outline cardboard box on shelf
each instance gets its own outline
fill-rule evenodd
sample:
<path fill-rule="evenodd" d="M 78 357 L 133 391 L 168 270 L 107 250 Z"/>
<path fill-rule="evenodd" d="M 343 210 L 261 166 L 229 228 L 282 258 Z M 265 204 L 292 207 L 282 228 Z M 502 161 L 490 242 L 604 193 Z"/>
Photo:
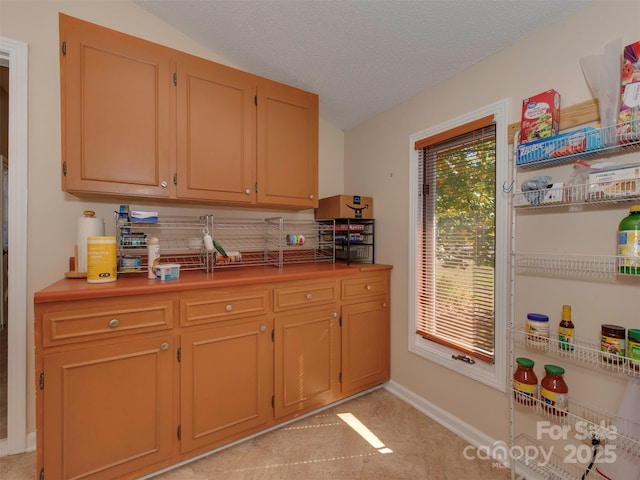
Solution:
<path fill-rule="evenodd" d="M 327 197 L 319 200 L 319 205 L 316 211 L 316 219 L 322 219 L 348 218 L 353 219 L 373 219 L 373 201 L 372 197 L 356 195 L 335 195 L 337 196 Z"/>
<path fill-rule="evenodd" d="M 640 196 L 640 165 L 631 165 L 613 169 L 600 171 L 589 174 L 589 200 L 602 200 L 619 198 L 624 197 L 636 197 Z"/>
<path fill-rule="evenodd" d="M 534 96 L 524 99 L 522 105 L 522 109 L 520 139 L 521 143 L 528 142 L 557 135 L 559 127 L 560 105 L 560 94 L 556 91 L 551 89 Z"/>

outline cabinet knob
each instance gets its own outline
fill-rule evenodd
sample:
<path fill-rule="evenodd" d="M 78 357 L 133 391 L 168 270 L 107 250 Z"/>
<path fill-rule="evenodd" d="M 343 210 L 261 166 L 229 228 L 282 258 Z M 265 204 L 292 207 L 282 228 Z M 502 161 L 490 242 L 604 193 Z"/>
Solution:
<path fill-rule="evenodd" d="M 233 305 L 230 304 L 226 305 L 225 309 L 227 312 L 231 312 L 232 310 L 232 306 Z"/>
<path fill-rule="evenodd" d="M 263 332 L 265 332 L 267 329 L 266 325 L 261 325 L 260 327 L 260 331 Z"/>
<path fill-rule="evenodd" d="M 169 344 L 166 342 L 165 342 L 161 344 L 160 349 L 163 350 L 167 350 L 169 348 Z"/>
<path fill-rule="evenodd" d="M 168 182 L 166 181 L 161 181 L 160 186 L 163 188 L 167 188 L 168 184 Z"/>
<path fill-rule="evenodd" d="M 119 325 L 119 321 L 116 319 L 112 319 L 111 321 L 110 319 L 109 325 L 111 328 L 115 328 Z"/>
<path fill-rule="evenodd" d="M 382 305 L 383 308 L 387 308 L 387 303 L 385 302 L 383 302 Z"/>
<path fill-rule="evenodd" d="M 306 295 L 306 299 L 309 300 L 313 299 L 312 298 L 312 294 L 311 293 L 307 293 Z"/>
<path fill-rule="evenodd" d="M 332 318 L 336 318 L 337 316 L 337 312 L 332 312 L 331 315 Z"/>
<path fill-rule="evenodd" d="M 314 195 L 310 195 L 309 198 L 310 200 L 314 200 L 315 196 Z"/>
<path fill-rule="evenodd" d="M 251 189 L 247 188 L 245 191 L 246 196 L 247 195 L 251 195 Z"/>
<path fill-rule="evenodd" d="M 367 291 L 368 291 L 372 290 L 372 286 L 370 285 L 366 285 L 366 287 L 365 287 Z"/>

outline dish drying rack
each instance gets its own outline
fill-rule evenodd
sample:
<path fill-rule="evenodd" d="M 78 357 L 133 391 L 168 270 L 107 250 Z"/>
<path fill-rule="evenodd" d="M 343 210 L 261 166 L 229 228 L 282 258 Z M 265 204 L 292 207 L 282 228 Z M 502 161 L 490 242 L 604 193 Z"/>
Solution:
<path fill-rule="evenodd" d="M 279 217 L 260 219 L 217 219 L 212 215 L 204 215 L 197 217 L 163 217 L 156 223 L 143 223 L 124 221 L 115 214 L 118 264 L 119 273 L 147 272 L 147 258 L 146 241 L 148 237 L 157 237 L 160 243 L 160 254 L 162 263 L 176 263 L 181 265 L 181 270 L 199 270 L 210 272 L 222 268 L 271 265 L 280 268 L 288 264 L 326 262 L 335 263 L 335 244 L 320 233 L 327 228 L 326 223 L 322 226 L 311 220 L 289 220 Z M 228 256 L 224 256 L 217 250 L 209 251 L 205 249 L 204 238 L 207 233 Z M 135 262 L 136 268 L 122 267 L 126 260 Z"/>

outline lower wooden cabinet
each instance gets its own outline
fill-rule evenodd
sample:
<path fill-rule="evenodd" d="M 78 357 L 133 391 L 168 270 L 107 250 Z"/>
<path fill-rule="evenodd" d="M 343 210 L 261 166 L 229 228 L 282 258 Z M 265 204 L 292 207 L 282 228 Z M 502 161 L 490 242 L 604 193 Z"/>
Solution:
<path fill-rule="evenodd" d="M 43 301 L 35 296 L 37 466 L 38 476 L 47 479 L 133 479 L 192 457 L 385 382 L 389 377 L 389 267 L 372 266 L 359 273 L 296 281 L 276 281 L 239 286 L 199 289 L 169 293 L 142 293 L 123 297 L 95 298 Z"/>
<path fill-rule="evenodd" d="M 304 309 L 285 315 L 275 317 L 274 346 L 275 350 L 274 375 L 274 417 L 278 419 L 294 416 L 327 404 L 334 400 L 339 389 L 340 359 L 340 336 L 337 304 L 313 310 Z"/>
<path fill-rule="evenodd" d="M 342 383 L 341 388 L 343 395 L 353 394 L 389 380 L 390 373 L 389 360 L 390 353 L 389 348 L 390 333 L 388 300 L 383 298 L 342 306 L 342 326 L 341 330 L 342 342 Z"/>
<path fill-rule="evenodd" d="M 259 317 L 229 322 L 184 334 L 181 339 L 180 367 L 181 375 L 181 452 L 188 452 L 201 447 L 219 445 L 246 432 L 254 431 L 268 423 L 271 417 L 272 373 L 273 350 L 271 337 L 272 321 Z"/>
<path fill-rule="evenodd" d="M 147 339 L 44 355 L 42 381 L 43 412 L 41 423 L 45 451 L 43 469 L 48 479 L 74 479 L 79 478 L 108 479 L 119 478 L 130 472 L 158 463 L 171 457 L 175 431 L 172 413 L 173 393 L 174 338 L 169 335 Z"/>

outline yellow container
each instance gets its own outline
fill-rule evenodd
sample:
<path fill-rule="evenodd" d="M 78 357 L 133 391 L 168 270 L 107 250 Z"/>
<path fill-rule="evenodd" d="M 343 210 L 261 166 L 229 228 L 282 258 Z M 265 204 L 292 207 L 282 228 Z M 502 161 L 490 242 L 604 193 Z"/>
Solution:
<path fill-rule="evenodd" d="M 112 282 L 117 280 L 116 240 L 115 236 L 89 236 L 87 239 L 87 283 L 99 283 Z"/>

